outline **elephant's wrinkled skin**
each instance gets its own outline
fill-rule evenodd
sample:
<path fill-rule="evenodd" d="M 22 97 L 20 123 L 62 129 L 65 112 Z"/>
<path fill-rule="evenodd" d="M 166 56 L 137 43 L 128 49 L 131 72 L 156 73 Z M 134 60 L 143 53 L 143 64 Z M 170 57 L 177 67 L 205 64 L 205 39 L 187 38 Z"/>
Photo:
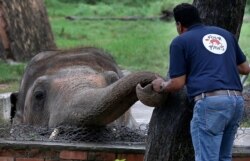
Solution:
<path fill-rule="evenodd" d="M 54 127 L 62 125 L 87 126 L 100 126 L 109 124 L 118 118 L 123 114 L 138 100 L 135 87 L 138 83 L 143 86 L 150 83 L 155 78 L 155 74 L 150 72 L 140 72 L 134 73 L 124 76 L 114 60 L 110 55 L 99 49 L 93 48 L 83 48 L 74 50 L 60 51 L 48 51 L 40 53 L 33 58 L 27 66 L 22 80 L 18 94 L 12 95 L 12 97 L 17 96 L 16 113 L 14 119 L 14 124 L 26 124 L 30 125 Z"/>

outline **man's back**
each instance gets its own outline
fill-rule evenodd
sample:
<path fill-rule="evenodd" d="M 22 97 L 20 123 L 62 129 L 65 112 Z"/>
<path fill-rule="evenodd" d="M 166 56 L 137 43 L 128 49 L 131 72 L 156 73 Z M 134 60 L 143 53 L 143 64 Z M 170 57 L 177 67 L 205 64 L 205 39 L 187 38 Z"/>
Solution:
<path fill-rule="evenodd" d="M 217 27 L 210 26 L 206 26 L 199 24 L 188 27 L 188 31 L 182 34 L 175 39 L 173 41 L 171 45 L 171 51 L 170 51 L 172 59 L 177 59 L 170 62 L 170 76 L 175 76 L 176 69 L 181 68 L 179 72 L 187 75 L 187 84 L 188 92 L 191 97 L 199 94 L 205 92 L 221 89 L 229 89 L 233 90 L 242 91 L 242 87 L 237 69 L 237 65 L 245 61 L 245 58 L 232 34 L 225 30 Z M 179 67 L 181 63 L 184 66 Z"/>

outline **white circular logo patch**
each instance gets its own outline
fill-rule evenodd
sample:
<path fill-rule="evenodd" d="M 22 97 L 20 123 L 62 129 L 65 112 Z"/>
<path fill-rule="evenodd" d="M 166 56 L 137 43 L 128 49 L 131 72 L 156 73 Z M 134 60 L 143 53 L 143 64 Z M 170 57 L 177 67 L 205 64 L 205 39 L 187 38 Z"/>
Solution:
<path fill-rule="evenodd" d="M 227 43 L 225 39 L 225 38 L 220 35 L 216 34 L 208 34 L 203 37 L 203 45 L 204 45 L 206 49 L 215 54 L 221 54 L 225 53 L 225 52 L 227 48 Z"/>

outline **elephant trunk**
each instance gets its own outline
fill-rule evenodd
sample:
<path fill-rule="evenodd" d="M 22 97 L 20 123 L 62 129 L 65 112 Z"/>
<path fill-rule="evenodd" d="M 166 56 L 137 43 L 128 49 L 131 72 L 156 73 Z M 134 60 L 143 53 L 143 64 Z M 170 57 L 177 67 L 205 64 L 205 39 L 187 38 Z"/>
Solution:
<path fill-rule="evenodd" d="M 85 125 L 100 126 L 105 125 L 112 122 L 118 118 L 128 110 L 138 99 L 136 93 L 136 88 L 137 84 L 140 84 L 144 86 L 148 84 L 153 80 L 156 78 L 155 74 L 150 72 L 136 72 L 138 73 L 133 73 L 126 76 L 120 79 L 114 83 L 104 88 L 94 89 L 88 92 L 88 94 L 87 94 L 89 98 L 93 97 L 96 101 L 93 105 L 88 111 L 88 115 L 84 115 L 84 118 L 82 118 L 82 123 Z"/>
<path fill-rule="evenodd" d="M 151 107 L 162 107 L 165 103 L 168 93 L 159 93 L 153 90 L 152 84 L 149 84 L 145 86 L 143 86 L 140 84 L 139 83 L 136 87 L 136 93 L 139 100 L 144 104 Z"/>

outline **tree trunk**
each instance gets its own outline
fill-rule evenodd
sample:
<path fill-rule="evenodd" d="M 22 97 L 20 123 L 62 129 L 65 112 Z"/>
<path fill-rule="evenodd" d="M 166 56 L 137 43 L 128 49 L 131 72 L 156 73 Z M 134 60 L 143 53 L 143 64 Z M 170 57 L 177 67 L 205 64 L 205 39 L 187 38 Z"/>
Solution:
<path fill-rule="evenodd" d="M 191 141 L 191 137 L 189 132 L 190 126 L 189 122 L 190 122 L 192 115 L 192 105 L 188 101 L 186 93 L 183 89 L 182 91 L 175 93 L 170 94 L 166 100 L 166 104 L 162 107 L 156 107 L 153 112 L 150 122 L 149 126 L 148 137 L 145 156 L 144 160 L 147 161 L 190 161 L 194 160 L 194 154 L 192 145 Z"/>
<path fill-rule="evenodd" d="M 208 25 L 215 25 L 223 28 L 226 29 L 235 35 L 238 40 L 239 38 L 240 32 L 243 20 L 244 12 L 246 4 L 246 0 L 229 0 L 231 1 L 225 0 L 194 0 L 193 3 L 198 9 L 200 13 L 203 22 Z"/>
<path fill-rule="evenodd" d="M 190 129 L 190 123 L 192 116 L 191 110 L 193 105 L 188 102 L 187 99 L 186 93 L 184 90 L 177 93 L 172 94 L 167 98 L 166 103 L 163 107 L 156 107 L 153 112 L 150 122 L 149 126 L 148 137 L 144 161 L 190 161 L 194 160 L 194 154 L 192 145 L 191 140 Z M 244 13 L 244 8 L 246 4 L 246 0 L 240 0 L 228 1 L 224 0 L 220 1 L 216 0 L 194 0 L 194 5 L 196 5 L 201 13 L 201 16 L 205 24 L 216 25 L 224 28 L 235 34 L 236 38 L 238 38 L 240 33 L 241 26 Z"/>
<path fill-rule="evenodd" d="M 43 0 L 27 0 L 23 1 L 17 0 L 0 0 L 0 54 L 3 59 L 12 59 L 18 61 L 28 60 L 39 52 L 39 51 L 44 50 L 55 48 L 56 46 L 54 42 L 52 31 L 49 23 L 47 13 L 44 4 Z"/>

